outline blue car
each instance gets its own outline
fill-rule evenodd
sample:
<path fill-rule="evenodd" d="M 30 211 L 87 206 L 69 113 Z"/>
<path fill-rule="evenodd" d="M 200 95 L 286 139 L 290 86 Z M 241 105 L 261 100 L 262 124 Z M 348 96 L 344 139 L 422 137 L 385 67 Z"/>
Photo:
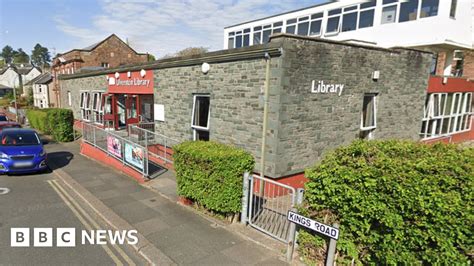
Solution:
<path fill-rule="evenodd" d="M 0 173 L 6 174 L 13 173 L 22 173 L 41 172 L 47 169 L 47 165 L 46 162 L 47 156 L 39 136 L 34 130 L 18 128 L 8 128 L 1 131 L 0 136 Z"/>

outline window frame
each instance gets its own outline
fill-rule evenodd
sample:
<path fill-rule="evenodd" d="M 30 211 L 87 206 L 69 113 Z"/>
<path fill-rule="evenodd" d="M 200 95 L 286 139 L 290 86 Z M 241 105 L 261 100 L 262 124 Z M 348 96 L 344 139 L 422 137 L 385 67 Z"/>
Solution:
<path fill-rule="evenodd" d="M 326 19 L 325 36 L 331 36 L 338 35 L 341 30 L 342 16 L 343 15 L 342 8 L 335 8 L 337 9 L 328 10 L 327 13 L 328 15 Z M 329 20 L 334 18 L 338 18 L 338 22 L 336 30 L 332 31 L 328 31 Z M 341 11 L 335 14 L 329 15 L 329 12 L 334 11 L 339 9 Z"/>
<path fill-rule="evenodd" d="M 363 96 L 362 108 L 360 116 L 360 131 L 371 131 L 377 128 L 377 102 L 378 94 L 376 93 L 364 93 Z M 372 126 L 365 127 L 364 124 L 364 101 L 366 97 L 372 97 L 373 99 L 373 112 L 374 122 Z"/>
<path fill-rule="evenodd" d="M 194 129 L 209 131 L 210 127 L 210 117 L 211 111 L 210 98 L 210 94 L 194 94 L 193 97 L 193 105 L 191 121 L 191 127 Z M 209 98 L 209 109 L 208 114 L 207 127 L 198 126 L 194 125 L 194 120 L 196 108 L 196 101 L 198 97 L 205 97 Z"/>
<path fill-rule="evenodd" d="M 439 138 L 442 137 L 465 132 L 470 131 L 472 127 L 473 105 L 474 104 L 472 96 L 473 92 L 457 92 L 455 93 L 432 93 L 427 95 L 424 108 L 424 114 L 422 120 L 421 135 L 423 140 Z M 440 111 L 437 116 L 434 111 L 436 101 L 435 96 L 438 96 L 438 105 L 443 107 L 442 112 L 438 106 Z"/>

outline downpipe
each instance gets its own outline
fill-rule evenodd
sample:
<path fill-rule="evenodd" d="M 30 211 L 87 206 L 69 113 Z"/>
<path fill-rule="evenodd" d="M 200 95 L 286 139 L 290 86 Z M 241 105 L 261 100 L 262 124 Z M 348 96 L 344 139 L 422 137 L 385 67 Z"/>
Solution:
<path fill-rule="evenodd" d="M 264 110 L 263 117 L 262 138 L 261 151 L 260 170 L 260 174 L 263 179 L 265 176 L 265 163 L 266 141 L 266 137 L 267 127 L 268 115 L 269 95 L 270 79 L 270 75 L 271 57 L 269 53 L 265 53 L 266 67 L 264 94 Z M 262 197 L 264 193 L 264 182 L 261 178 L 260 183 L 259 192 Z"/>

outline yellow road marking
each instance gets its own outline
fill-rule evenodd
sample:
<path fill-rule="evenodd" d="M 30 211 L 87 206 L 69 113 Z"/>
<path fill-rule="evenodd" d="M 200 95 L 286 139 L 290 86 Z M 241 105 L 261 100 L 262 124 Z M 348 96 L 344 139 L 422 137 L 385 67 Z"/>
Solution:
<path fill-rule="evenodd" d="M 56 186 L 58 185 L 54 182 L 51 182 L 54 180 L 49 180 L 47 181 L 50 185 L 55 191 L 71 210 L 74 214 L 85 227 L 88 231 L 92 230 L 92 228 L 90 224 L 82 217 L 72 204 L 59 190 Z M 100 245 L 114 262 L 117 265 L 123 265 L 123 264 L 115 254 L 110 250 L 108 246 L 104 245 Z"/>
<path fill-rule="evenodd" d="M 52 180 L 55 184 L 63 193 L 75 206 L 82 214 L 96 229 L 100 229 L 100 227 L 98 223 L 80 206 L 72 196 L 68 194 L 62 186 L 58 184 L 57 180 Z M 119 246 L 115 245 L 111 245 L 122 257 L 129 265 L 135 265 L 135 264 L 131 259 Z"/>

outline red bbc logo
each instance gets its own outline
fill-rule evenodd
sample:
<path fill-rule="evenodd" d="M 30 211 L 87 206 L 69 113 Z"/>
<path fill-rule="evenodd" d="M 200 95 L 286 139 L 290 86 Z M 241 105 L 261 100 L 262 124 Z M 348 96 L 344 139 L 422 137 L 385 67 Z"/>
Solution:
<path fill-rule="evenodd" d="M 11 228 L 11 233 L 10 237 L 11 241 L 11 247 L 30 247 L 31 239 L 34 247 L 53 247 L 53 239 L 56 238 L 56 242 L 55 243 L 57 247 L 76 247 L 76 232 L 75 228 L 56 228 L 56 234 L 53 234 L 53 228 L 33 228 L 33 233 L 31 238 L 30 235 L 30 228 Z"/>

